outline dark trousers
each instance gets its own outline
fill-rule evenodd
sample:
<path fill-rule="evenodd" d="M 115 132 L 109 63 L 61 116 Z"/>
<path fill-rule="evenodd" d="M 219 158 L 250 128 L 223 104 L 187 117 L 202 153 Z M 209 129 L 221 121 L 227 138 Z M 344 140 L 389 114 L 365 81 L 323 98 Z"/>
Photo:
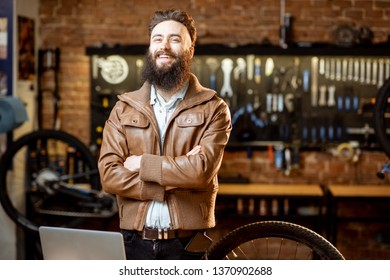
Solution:
<path fill-rule="evenodd" d="M 124 237 L 124 241 L 126 254 L 126 258 L 129 260 L 199 260 L 203 258 L 204 253 L 199 253 L 189 252 L 184 249 L 189 242 L 191 240 L 192 236 L 185 238 L 177 238 L 165 240 L 145 240 L 135 232 L 131 231 L 123 230 L 122 233 Z"/>

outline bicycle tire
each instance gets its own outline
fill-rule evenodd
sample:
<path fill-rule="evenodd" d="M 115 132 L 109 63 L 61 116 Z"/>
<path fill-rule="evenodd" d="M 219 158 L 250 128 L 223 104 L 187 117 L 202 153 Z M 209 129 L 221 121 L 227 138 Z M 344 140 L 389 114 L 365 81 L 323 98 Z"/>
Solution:
<path fill-rule="evenodd" d="M 386 114 L 390 114 L 389 97 L 390 99 L 390 79 L 389 77 L 379 89 L 376 96 L 374 109 L 373 116 L 374 129 L 377 140 L 387 157 L 390 158 L 390 139 L 386 130 L 390 128 L 390 117 L 386 118 Z M 385 120 L 388 119 L 388 121 Z"/>
<path fill-rule="evenodd" d="M 101 188 L 100 184 L 100 180 L 97 167 L 97 163 L 91 152 L 89 151 L 88 147 L 75 137 L 74 136 L 63 131 L 51 130 L 39 130 L 27 134 L 18 139 L 13 143 L 10 146 L 2 156 L 0 160 L 0 201 L 6 213 L 17 225 L 32 231 L 37 231 L 40 225 L 26 217 L 23 211 L 18 210 L 11 198 L 10 190 L 13 186 L 9 181 L 9 174 L 19 172 L 16 167 L 18 163 L 13 162 L 21 154 L 21 158 L 27 158 L 27 149 L 38 142 L 52 140 L 54 141 L 49 143 L 61 143 L 68 146 L 66 147 L 73 147 L 76 151 L 80 152 L 81 157 L 86 168 L 92 171 L 96 170 L 95 173 L 90 173 L 88 176 L 88 182 L 92 189 L 98 190 Z M 30 187 L 26 179 L 29 175 L 28 173 L 31 169 L 31 164 L 24 159 L 22 166 L 24 170 L 25 177 L 21 179 L 21 187 L 26 194 Z M 14 182 L 16 186 L 19 179 L 15 177 Z"/>
<path fill-rule="evenodd" d="M 211 248 L 207 254 L 207 258 L 211 260 L 219 260 L 226 259 L 230 260 L 239 259 L 257 259 L 274 260 L 281 259 L 286 260 L 299 259 L 344 260 L 343 255 L 328 241 L 323 237 L 315 232 L 305 227 L 292 223 L 281 221 L 261 221 L 242 226 L 232 231 L 223 237 Z"/>

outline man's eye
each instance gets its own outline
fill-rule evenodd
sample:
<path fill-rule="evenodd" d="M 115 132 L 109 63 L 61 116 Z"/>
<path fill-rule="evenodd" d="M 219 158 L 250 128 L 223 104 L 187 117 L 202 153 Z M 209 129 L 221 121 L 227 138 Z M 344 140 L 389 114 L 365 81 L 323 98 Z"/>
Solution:
<path fill-rule="evenodd" d="M 175 43 L 179 43 L 180 42 L 180 38 L 172 38 L 171 41 Z"/>

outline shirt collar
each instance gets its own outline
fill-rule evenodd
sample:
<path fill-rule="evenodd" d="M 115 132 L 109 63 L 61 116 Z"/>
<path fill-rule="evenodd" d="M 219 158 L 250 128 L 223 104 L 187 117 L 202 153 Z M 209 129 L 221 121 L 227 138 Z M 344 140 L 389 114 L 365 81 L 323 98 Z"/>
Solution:
<path fill-rule="evenodd" d="M 150 104 L 155 106 L 156 102 L 159 102 L 160 104 L 164 104 L 164 106 L 169 106 L 169 107 L 174 104 L 179 100 L 183 100 L 188 88 L 189 84 L 189 82 L 187 82 L 180 91 L 173 96 L 172 97 L 168 102 L 164 102 L 166 101 L 159 95 L 158 94 L 156 89 L 154 85 L 151 85 L 151 93 Z"/>

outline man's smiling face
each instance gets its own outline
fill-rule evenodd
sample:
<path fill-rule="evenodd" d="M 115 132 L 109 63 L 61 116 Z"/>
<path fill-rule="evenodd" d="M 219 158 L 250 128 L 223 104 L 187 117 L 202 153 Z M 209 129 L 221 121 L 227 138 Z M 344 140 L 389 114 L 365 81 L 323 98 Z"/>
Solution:
<path fill-rule="evenodd" d="M 191 39 L 187 29 L 184 25 L 178 22 L 171 20 L 167 20 L 169 21 L 164 21 L 156 25 L 151 33 L 149 50 L 153 57 L 156 67 L 162 69 L 166 69 L 170 68 L 177 58 L 181 56 L 189 51 L 191 54 L 191 58 L 193 55 L 193 48 L 191 43 Z"/>

